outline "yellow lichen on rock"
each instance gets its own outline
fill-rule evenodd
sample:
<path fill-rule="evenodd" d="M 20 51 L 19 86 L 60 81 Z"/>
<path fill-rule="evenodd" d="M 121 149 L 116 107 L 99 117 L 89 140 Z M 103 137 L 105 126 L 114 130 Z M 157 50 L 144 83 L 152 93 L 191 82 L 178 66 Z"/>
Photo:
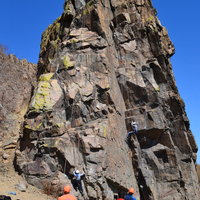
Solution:
<path fill-rule="evenodd" d="M 154 18 L 154 16 L 150 16 L 147 20 L 148 21 L 152 21 Z"/>
<path fill-rule="evenodd" d="M 86 5 L 86 9 L 83 11 L 83 15 L 89 14 L 91 12 L 94 2 L 93 0 L 89 1 Z"/>
<path fill-rule="evenodd" d="M 66 69 L 70 68 L 68 67 L 73 67 L 74 65 L 74 64 L 71 60 L 70 62 L 70 58 L 68 56 L 64 55 L 63 59 L 63 63 Z"/>
<path fill-rule="evenodd" d="M 52 106 L 48 104 L 50 104 L 49 93 L 50 84 L 47 82 L 42 82 L 39 89 L 38 89 L 37 93 L 35 97 L 35 105 L 34 107 L 38 110 L 43 110 L 45 106 L 47 108 L 50 107 Z"/>
<path fill-rule="evenodd" d="M 50 81 L 50 80 L 54 74 L 55 73 L 47 73 L 49 74 L 44 74 L 40 76 L 39 81 Z"/>
<path fill-rule="evenodd" d="M 38 124 L 40 125 L 34 126 L 36 124 L 28 124 L 24 126 L 24 128 L 34 131 L 36 131 L 41 127 L 42 123 Z"/>
<path fill-rule="evenodd" d="M 51 79 L 53 75 L 53 73 L 49 73 L 47 74 L 43 74 L 39 79 L 40 82 L 39 83 L 34 96 L 33 97 L 30 107 L 31 110 L 34 111 L 45 111 L 52 110 L 55 104 L 60 97 L 62 93 L 62 91 L 58 83 L 57 84 L 57 80 Z"/>
<path fill-rule="evenodd" d="M 59 22 L 61 17 L 60 17 L 56 19 L 53 24 L 49 25 L 47 29 L 43 32 L 42 37 L 41 43 L 40 46 L 40 53 L 42 52 L 45 47 L 47 47 L 48 43 L 53 40 L 56 40 L 54 41 L 55 45 L 54 46 L 56 47 L 57 42 L 59 39 L 60 28 L 61 30 L 60 26 L 60 22 Z"/>
<path fill-rule="evenodd" d="M 102 124 L 99 128 L 99 133 L 102 137 L 106 138 L 107 134 L 107 125 L 106 124 Z"/>

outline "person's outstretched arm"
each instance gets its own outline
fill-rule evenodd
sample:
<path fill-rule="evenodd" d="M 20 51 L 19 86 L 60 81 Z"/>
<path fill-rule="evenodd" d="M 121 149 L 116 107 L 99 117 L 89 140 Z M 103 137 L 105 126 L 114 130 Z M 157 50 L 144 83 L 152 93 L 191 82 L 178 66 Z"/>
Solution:
<path fill-rule="evenodd" d="M 84 171 L 82 174 L 79 175 L 82 176 L 84 175 Z"/>

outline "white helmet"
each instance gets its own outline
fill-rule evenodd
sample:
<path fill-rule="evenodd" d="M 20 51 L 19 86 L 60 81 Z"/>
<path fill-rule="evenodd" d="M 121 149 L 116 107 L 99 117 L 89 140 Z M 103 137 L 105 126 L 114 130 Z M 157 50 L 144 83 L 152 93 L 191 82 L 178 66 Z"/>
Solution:
<path fill-rule="evenodd" d="M 79 170 L 76 170 L 76 174 L 79 174 Z"/>

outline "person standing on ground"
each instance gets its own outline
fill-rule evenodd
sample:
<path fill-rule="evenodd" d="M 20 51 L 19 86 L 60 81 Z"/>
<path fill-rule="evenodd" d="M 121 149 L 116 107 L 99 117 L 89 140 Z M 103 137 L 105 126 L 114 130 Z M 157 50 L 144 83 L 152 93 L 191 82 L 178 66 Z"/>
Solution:
<path fill-rule="evenodd" d="M 124 200 L 137 200 L 132 196 L 134 193 L 134 189 L 132 188 L 130 188 L 128 193 L 125 197 Z"/>
<path fill-rule="evenodd" d="M 75 170 L 74 172 L 73 170 L 74 177 L 75 175 L 76 183 L 76 189 L 80 188 L 79 189 L 80 191 L 83 196 L 83 190 L 81 180 L 81 176 L 85 175 L 83 174 L 85 173 L 80 174 L 79 170 Z"/>
<path fill-rule="evenodd" d="M 69 186 L 65 186 L 63 190 L 64 194 L 65 195 L 63 195 L 57 199 L 60 200 L 67 200 L 65 199 L 70 200 L 75 200 L 77 199 L 73 196 L 69 194 L 71 189 L 71 187 Z"/>
<path fill-rule="evenodd" d="M 137 131 L 137 127 L 136 122 L 133 122 L 132 120 L 131 124 L 133 131 L 130 131 L 127 136 L 127 140 L 129 138 L 131 134 L 139 132 Z"/>
<path fill-rule="evenodd" d="M 117 200 L 124 200 L 125 194 L 123 191 L 119 191 L 121 192 L 118 192 L 118 196 Z"/>

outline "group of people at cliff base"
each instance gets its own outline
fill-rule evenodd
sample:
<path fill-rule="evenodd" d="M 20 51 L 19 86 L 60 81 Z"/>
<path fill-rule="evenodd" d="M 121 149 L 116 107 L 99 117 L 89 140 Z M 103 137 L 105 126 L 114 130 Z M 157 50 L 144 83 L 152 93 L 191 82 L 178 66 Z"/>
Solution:
<path fill-rule="evenodd" d="M 124 194 L 126 193 L 120 191 L 118 194 L 118 198 L 117 196 L 116 200 L 136 200 L 133 196 L 134 192 L 134 188 L 130 188 L 128 192 L 128 194 Z"/>
<path fill-rule="evenodd" d="M 69 186 L 65 186 L 63 190 L 64 195 L 63 195 L 57 199 L 60 200 L 76 200 L 76 199 L 73 195 L 69 194 L 71 189 L 71 187 Z M 123 192 L 119 192 L 118 195 L 117 200 L 137 200 L 133 197 L 134 191 L 134 189 L 132 188 L 130 188 L 128 194 L 126 195 L 125 196 Z"/>
<path fill-rule="evenodd" d="M 81 176 L 82 176 L 85 174 L 83 173 L 80 174 L 79 170 L 74 169 L 76 170 L 72 172 L 75 178 L 75 182 L 72 182 L 75 184 L 73 184 L 77 192 L 78 189 L 82 195 L 84 194 L 83 191 L 81 180 Z M 116 198 L 113 199 L 117 200 L 136 200 L 133 196 L 134 192 L 134 189 L 132 188 L 130 188 L 128 194 L 125 195 L 124 192 L 119 192 Z M 64 193 L 65 194 L 58 198 L 58 200 L 75 200 L 77 199 L 73 196 L 69 194 L 71 189 L 71 187 L 69 186 L 65 186 L 63 190 Z M 133 130 L 128 133 L 127 138 L 128 140 L 131 135 L 132 134 L 137 133 L 137 127 L 136 122 L 133 122 L 132 120 L 131 125 Z"/>

